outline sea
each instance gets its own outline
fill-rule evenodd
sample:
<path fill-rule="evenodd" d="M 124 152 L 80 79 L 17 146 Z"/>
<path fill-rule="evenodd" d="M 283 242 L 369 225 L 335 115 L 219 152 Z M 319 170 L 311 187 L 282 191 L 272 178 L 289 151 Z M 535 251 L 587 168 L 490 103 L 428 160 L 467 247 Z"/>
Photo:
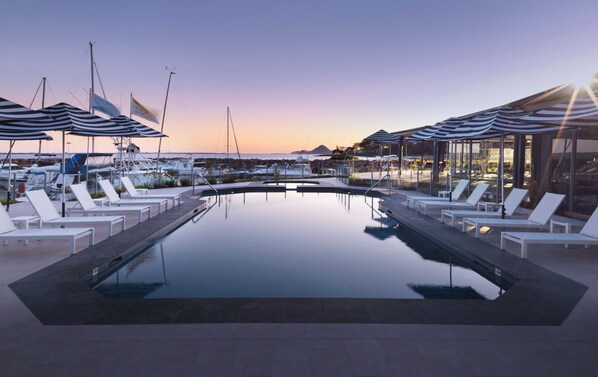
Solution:
<path fill-rule="evenodd" d="M 328 155 L 302 154 L 284 153 L 240 153 L 240 159 L 275 160 L 296 160 L 300 158 L 312 160 L 325 160 L 331 157 Z M 160 154 L 160 159 L 184 159 L 193 157 L 197 160 L 206 159 L 227 159 L 227 153 L 210 153 L 172 152 Z M 37 154 L 35 153 L 12 153 L 12 159 L 37 159 Z M 149 153 L 143 153 L 144 158 L 145 157 L 154 159 L 157 158 L 157 153 Z M 53 157 L 60 158 L 60 154 L 51 155 L 47 154 L 42 154 L 42 158 L 51 158 Z M 235 153 L 230 153 L 228 156 L 229 159 L 238 159 L 238 155 Z M 118 155 L 114 153 L 113 157 L 118 157 Z M 72 153 L 67 155 L 68 158 Z"/>

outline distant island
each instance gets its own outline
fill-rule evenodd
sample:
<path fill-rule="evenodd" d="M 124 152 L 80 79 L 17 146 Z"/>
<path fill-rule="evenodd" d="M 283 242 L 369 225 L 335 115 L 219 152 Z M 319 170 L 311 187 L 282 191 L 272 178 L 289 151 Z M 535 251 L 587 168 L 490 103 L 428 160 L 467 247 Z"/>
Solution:
<path fill-rule="evenodd" d="M 331 155 L 332 151 L 324 145 L 321 145 L 317 147 L 310 151 L 305 150 L 295 151 L 291 152 L 291 154 L 306 154 L 327 155 Z"/>

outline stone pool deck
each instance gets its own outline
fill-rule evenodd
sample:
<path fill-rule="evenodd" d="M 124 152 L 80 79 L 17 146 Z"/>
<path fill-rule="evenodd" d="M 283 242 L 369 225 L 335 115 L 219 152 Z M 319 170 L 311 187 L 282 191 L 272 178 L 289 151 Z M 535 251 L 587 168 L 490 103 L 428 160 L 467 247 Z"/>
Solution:
<path fill-rule="evenodd" d="M 8 285 L 67 258 L 64 245 L 59 242 L 31 241 L 29 246 L 17 245 L 0 246 L 0 368 L 2 376 L 79 376 L 83 375 L 140 376 L 167 375 L 188 376 L 598 376 L 598 322 L 598 249 L 552 247 L 530 248 L 528 262 L 588 287 L 561 324 L 548 326 L 411 324 L 350 323 L 235 323 L 132 325 L 42 325 Z M 423 222 L 431 228 L 440 225 L 436 218 L 409 213 L 413 221 Z M 10 216 L 31 214 L 31 209 L 26 202 L 11 206 Z M 463 243 L 476 242 L 475 238 L 458 233 L 451 236 Z M 479 243 L 475 245 L 496 245 L 496 234 L 484 237 L 491 243 Z M 325 180 L 325 186 L 344 188 L 339 181 Z M 400 201 L 400 194 L 394 193 L 388 202 Z M 98 240 L 107 236 L 98 232 Z M 141 231 L 131 228 L 124 233 Z M 517 261 L 506 254 L 506 259 Z"/>

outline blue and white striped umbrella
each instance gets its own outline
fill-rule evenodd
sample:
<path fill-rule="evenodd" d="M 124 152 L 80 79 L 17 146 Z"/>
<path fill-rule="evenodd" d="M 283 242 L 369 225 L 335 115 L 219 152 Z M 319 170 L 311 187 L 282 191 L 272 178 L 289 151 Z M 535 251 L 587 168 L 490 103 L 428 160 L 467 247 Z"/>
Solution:
<path fill-rule="evenodd" d="M 28 108 L 0 97 L 0 122 L 15 121 L 21 121 L 25 120 L 32 121 L 51 121 L 51 119 L 46 115 L 42 113 Z"/>
<path fill-rule="evenodd" d="M 398 144 L 400 139 L 397 136 L 393 135 L 382 129 L 363 139 L 363 141 L 369 141 L 390 144 Z"/>
<path fill-rule="evenodd" d="M 122 137 L 167 137 L 167 135 L 163 134 L 158 131 L 124 115 L 120 115 L 120 116 L 109 119 L 123 128 L 112 132 L 107 132 L 101 136 Z M 74 131 L 69 133 L 69 134 L 81 136 L 98 136 L 94 132 L 84 131 Z"/>

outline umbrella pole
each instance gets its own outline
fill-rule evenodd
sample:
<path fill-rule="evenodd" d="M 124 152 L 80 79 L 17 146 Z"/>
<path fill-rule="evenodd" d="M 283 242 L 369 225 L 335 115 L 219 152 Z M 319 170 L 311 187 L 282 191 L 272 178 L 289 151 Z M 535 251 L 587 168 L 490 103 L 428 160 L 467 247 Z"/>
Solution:
<path fill-rule="evenodd" d="M 65 176 L 66 172 L 65 165 L 65 131 L 62 131 L 62 182 L 61 193 L 62 191 L 61 199 L 61 203 L 62 217 L 66 217 L 65 198 L 65 192 L 66 194 L 65 185 L 65 181 L 66 183 Z"/>
<path fill-rule="evenodd" d="M 499 167 L 500 165 L 500 170 L 501 194 L 500 198 L 501 208 L 501 217 L 504 218 L 505 216 L 504 195 L 504 134 L 505 133 L 501 134 L 500 153 L 499 158 L 500 162 Z"/>
<path fill-rule="evenodd" d="M 8 177 L 7 184 L 7 196 L 6 211 L 9 211 L 10 206 L 11 192 L 11 178 L 12 170 L 11 172 L 12 158 L 12 149 L 14 145 L 15 141 L 12 139 L 9 143 L 9 150 L 8 154 L 9 158 Z"/>

